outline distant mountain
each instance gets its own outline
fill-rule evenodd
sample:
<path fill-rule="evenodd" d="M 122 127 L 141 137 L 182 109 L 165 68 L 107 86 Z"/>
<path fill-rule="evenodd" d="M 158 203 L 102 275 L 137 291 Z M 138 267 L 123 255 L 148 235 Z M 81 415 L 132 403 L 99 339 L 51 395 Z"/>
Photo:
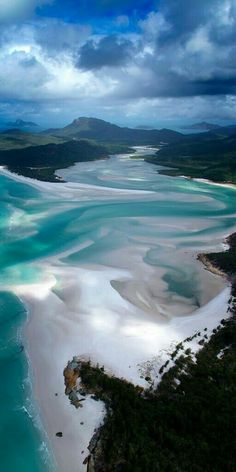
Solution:
<path fill-rule="evenodd" d="M 149 125 L 139 125 L 135 127 L 135 129 L 148 130 L 152 130 L 157 129 Z"/>
<path fill-rule="evenodd" d="M 38 124 L 29 121 L 29 122 L 19 119 L 15 120 L 17 121 L 12 122 L 8 122 L 5 127 L 11 129 L 28 130 L 32 130 L 36 131 L 40 128 Z"/>
<path fill-rule="evenodd" d="M 80 139 L 82 138 L 95 140 L 104 143 L 117 143 L 129 145 L 158 145 L 162 143 L 171 143 L 183 139 L 184 137 L 181 133 L 167 129 L 155 130 L 133 129 L 125 127 L 121 127 L 99 119 L 82 117 L 77 119 L 76 119 L 69 125 L 61 129 L 50 129 L 43 132 L 43 133 L 50 134 L 69 139 Z"/>
<path fill-rule="evenodd" d="M 213 134 L 217 136 L 217 135 L 230 136 L 236 134 L 236 125 L 228 125 L 230 126 L 219 127 L 215 130 L 210 131 L 209 135 L 210 134 Z"/>
<path fill-rule="evenodd" d="M 182 129 L 191 130 L 209 131 L 218 129 L 219 127 L 220 129 L 220 125 L 215 124 L 206 122 L 202 121 L 204 122 L 197 123 L 190 125 L 183 126 Z"/>

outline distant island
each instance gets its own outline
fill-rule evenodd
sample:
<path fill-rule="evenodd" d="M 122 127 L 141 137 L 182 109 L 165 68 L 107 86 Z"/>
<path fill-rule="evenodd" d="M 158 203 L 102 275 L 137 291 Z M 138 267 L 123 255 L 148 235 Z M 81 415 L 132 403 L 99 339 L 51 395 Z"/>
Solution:
<path fill-rule="evenodd" d="M 29 121 L 25 121 L 21 119 L 18 119 L 13 122 L 7 122 L 4 128 L 8 128 L 11 129 L 11 128 L 15 129 L 28 130 L 32 130 L 36 131 L 40 129 L 40 126 L 36 123 Z"/>
<path fill-rule="evenodd" d="M 157 128 L 155 127 L 153 127 L 149 125 L 139 125 L 135 127 L 135 129 L 146 130 L 152 130 Z"/>
<path fill-rule="evenodd" d="M 221 127 L 220 126 L 220 125 L 207 122 L 203 121 L 204 122 L 194 123 L 196 124 L 182 126 L 182 129 L 189 130 L 195 130 L 208 131 L 215 130 Z"/>

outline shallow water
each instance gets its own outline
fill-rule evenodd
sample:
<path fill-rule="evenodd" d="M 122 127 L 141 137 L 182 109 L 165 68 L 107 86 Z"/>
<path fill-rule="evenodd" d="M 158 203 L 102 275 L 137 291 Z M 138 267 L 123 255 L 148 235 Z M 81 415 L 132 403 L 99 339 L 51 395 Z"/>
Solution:
<path fill-rule="evenodd" d="M 50 471 L 54 469 L 46 447 L 47 440 L 44 436 L 38 414 L 37 405 L 33 402 L 26 354 L 21 335 L 21 328 L 27 316 L 26 309 L 13 293 L 17 287 L 39 282 L 45 277 L 45 263 L 61 267 L 109 267 L 128 270 L 133 276 L 121 276 L 112 281 L 112 287 L 123 297 L 139 308 L 165 321 L 172 317 L 190 313 L 210 300 L 222 290 L 223 282 L 207 273 L 203 274 L 202 266 L 195 261 L 196 252 L 221 248 L 223 238 L 235 229 L 236 190 L 230 188 L 202 183 L 183 178 L 175 178 L 159 175 L 157 166 L 125 156 L 115 156 L 107 160 L 82 163 L 58 173 L 66 180 L 76 184 L 68 188 L 62 184 L 41 186 L 41 191 L 34 186 L 0 175 L 0 193 L 1 203 L 0 226 L 1 238 L 0 261 L 1 266 L 0 319 L 1 328 L 0 363 L 2 385 L 0 411 L 1 468 L 6 472 Z M 60 274 L 56 274 L 57 283 L 53 291 L 62 297 Z M 135 283 L 141 295 L 131 297 L 129 287 Z M 87 289 L 88 299 L 93 290 L 90 279 Z M 146 149 L 137 149 L 140 155 L 153 152 Z M 104 297 L 104 310 L 106 307 L 106 297 Z M 150 306 L 150 296 L 154 303 Z M 81 187 L 75 183 L 85 184 Z"/>
<path fill-rule="evenodd" d="M 87 206 L 86 211 L 80 215 L 80 225 L 75 224 L 79 229 L 80 242 L 90 239 L 90 244 L 86 247 L 73 252 L 62 261 L 71 264 L 96 263 L 127 268 L 121 253 L 128 253 L 132 258 L 132 249 L 136 250 L 134 266 L 139 256 L 139 262 L 162 270 L 162 279 L 165 284 L 165 298 L 175 295 L 181 296 L 183 303 L 191 299 L 200 304 L 207 302 L 199 275 L 199 267 L 191 257 L 198 252 L 215 248 L 221 249 L 224 236 L 230 233 L 235 226 L 235 212 L 236 192 L 232 188 L 213 185 L 184 178 L 174 178 L 158 174 L 158 167 L 124 155 L 112 157 L 108 160 L 77 164 L 72 168 L 60 171 L 59 175 L 72 182 L 81 182 L 88 185 L 138 192 L 134 198 L 120 198 L 121 194 L 114 195 L 105 202 L 97 202 Z M 139 155 L 151 152 L 146 149 L 136 148 Z M 117 251 L 121 257 L 115 258 Z"/>
<path fill-rule="evenodd" d="M 21 338 L 20 329 L 26 317 L 26 312 L 24 307 L 16 297 L 12 293 L 2 291 L 0 294 L 0 325 L 1 329 L 0 346 L 0 373 L 1 377 L 0 426 L 0 453 L 1 469 L 5 472 L 21 471 L 28 472 L 41 472 L 53 470 L 52 460 L 49 455 L 46 444 L 47 439 L 44 436 L 37 408 L 32 399 L 32 395 L 31 384 L 29 379 L 28 364 Z"/>

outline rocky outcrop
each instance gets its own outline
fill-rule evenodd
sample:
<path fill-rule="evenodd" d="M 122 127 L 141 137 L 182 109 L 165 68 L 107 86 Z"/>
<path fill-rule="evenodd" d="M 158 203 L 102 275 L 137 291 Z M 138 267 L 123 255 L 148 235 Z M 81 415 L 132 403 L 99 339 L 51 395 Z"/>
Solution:
<path fill-rule="evenodd" d="M 69 398 L 71 403 L 77 408 L 83 407 L 82 403 L 84 400 L 83 396 L 85 396 L 81 394 L 81 391 L 78 386 L 79 370 L 79 362 L 78 362 L 76 357 L 74 357 L 72 361 L 68 362 L 67 366 L 64 370 L 63 375 L 64 373 L 64 382 L 66 387 L 65 392 L 65 393 Z"/>
<path fill-rule="evenodd" d="M 80 371 L 83 363 L 88 361 L 84 360 L 77 357 L 74 357 L 72 361 L 69 361 L 64 371 L 65 394 L 69 397 L 71 403 L 77 408 L 83 407 L 82 403 L 85 399 L 87 393 L 85 388 L 81 388 L 79 384 Z M 95 472 L 94 460 L 95 454 L 98 456 L 101 448 L 99 444 L 100 440 L 100 428 L 95 430 L 93 435 L 88 446 L 89 453 L 82 463 L 87 466 L 87 472 Z"/>

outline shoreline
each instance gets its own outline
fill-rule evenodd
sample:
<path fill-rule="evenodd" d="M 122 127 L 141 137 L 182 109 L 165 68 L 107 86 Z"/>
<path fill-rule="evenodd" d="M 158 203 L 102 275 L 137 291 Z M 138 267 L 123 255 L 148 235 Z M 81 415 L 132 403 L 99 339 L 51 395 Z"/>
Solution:
<path fill-rule="evenodd" d="M 60 193 L 64 197 L 72 197 L 87 189 L 93 191 L 98 192 L 106 196 L 108 192 L 111 194 L 118 194 L 126 196 L 129 195 L 132 197 L 132 195 L 150 195 L 156 192 L 146 190 L 142 190 L 110 187 L 102 186 L 100 187 L 96 185 L 81 183 L 72 182 L 68 181 L 54 183 L 56 182 L 42 181 L 38 180 L 11 172 L 4 166 L 0 166 L 0 175 L 7 177 L 16 181 L 24 183 L 33 187 L 40 191 L 44 191 L 57 194 Z"/>
<path fill-rule="evenodd" d="M 30 317 L 25 328 L 25 334 L 29 344 L 29 353 L 33 369 L 34 392 L 42 414 L 43 422 L 59 464 L 57 469 L 61 472 L 78 472 L 87 470 L 83 462 L 86 449 L 93 434 L 93 430 L 98 426 L 103 417 L 103 405 L 90 399 L 84 407 L 77 412 L 69 402 L 64 392 L 63 371 L 69 359 L 78 353 L 83 354 L 93 352 L 93 359 L 106 364 L 109 370 L 117 375 L 125 376 L 129 380 L 145 385 L 145 381 L 141 378 L 136 364 L 144 362 L 158 353 L 154 346 L 159 345 L 158 351 L 163 351 L 159 363 L 162 364 L 172 341 L 180 342 L 182 338 L 198 328 L 201 318 L 202 330 L 206 324 L 206 313 L 208 317 L 209 331 L 222 317 L 222 310 L 227 311 L 226 301 L 228 296 L 227 284 L 217 296 L 190 315 L 175 317 L 168 323 L 160 324 L 155 317 L 148 317 L 146 313 L 138 307 L 126 300 L 121 300 L 121 294 L 111 286 L 111 280 L 126 278 L 127 283 L 128 272 L 120 269 L 84 265 L 81 269 L 60 267 L 55 263 L 52 271 L 46 261 L 44 271 L 55 278 L 32 286 L 20 287 L 15 291 L 30 308 Z M 86 290 L 96 282 L 97 276 L 99 280 L 94 296 L 98 304 L 99 292 L 104 292 L 109 302 L 106 311 L 101 303 L 103 319 L 98 312 L 89 313 L 91 307 L 83 303 L 83 297 L 86 298 Z M 54 290 L 57 273 L 62 280 L 64 298 L 60 298 Z M 45 189 L 45 183 L 19 176 L 16 180 Z M 135 282 L 129 289 L 129 294 L 136 300 L 143 295 Z M 65 193 L 80 185 L 73 184 L 69 187 L 64 188 Z M 68 469 L 68 464 L 73 454 L 73 468 Z M 215 319 L 215 304 L 219 305 L 219 311 Z M 54 184 L 59 191 L 61 185 L 49 183 L 50 188 Z M 57 432 L 63 432 L 63 437 L 56 437 Z M 126 367 L 118 367 L 120 363 L 127 363 Z M 108 188 L 104 191 L 111 193 L 113 189 Z M 141 192 L 130 190 L 134 195 Z M 128 194 L 127 190 L 117 192 Z M 122 360 L 116 360 L 120 354 Z"/>
<path fill-rule="evenodd" d="M 174 400 L 175 391 L 180 386 L 179 396 L 186 395 L 188 404 L 188 394 L 186 390 L 186 376 L 190 376 L 190 386 L 194 367 L 201 363 L 205 354 L 199 357 L 199 351 L 203 350 L 206 355 L 207 366 L 212 361 L 207 353 L 208 346 L 213 345 L 210 349 L 212 356 L 215 348 L 216 359 L 220 360 L 225 356 L 225 352 L 229 349 L 228 343 L 230 338 L 230 333 L 227 329 L 232 330 L 231 337 L 234 342 L 234 333 L 230 325 L 235 323 L 234 319 L 236 314 L 235 281 L 232 277 L 235 265 L 233 261 L 232 267 L 233 272 L 219 269 L 217 262 L 213 263 L 207 259 L 212 254 L 198 254 L 197 259 L 201 261 L 211 273 L 230 279 L 230 297 L 227 304 L 228 306 L 226 318 L 221 319 L 220 324 L 212 332 L 210 336 L 206 336 L 206 329 L 204 329 L 205 335 L 199 340 L 199 332 L 179 344 L 159 371 L 161 375 L 160 385 L 152 380 L 149 369 L 148 375 L 150 382 L 149 388 L 141 389 L 130 384 L 123 378 L 118 378 L 108 373 L 98 364 L 92 364 L 89 360 L 77 357 L 68 362 L 63 373 L 68 396 L 74 393 L 73 386 L 68 379 L 74 376 L 81 381 L 83 389 L 83 395 L 93 394 L 104 401 L 106 408 L 106 413 L 103 424 L 96 430 L 90 441 L 88 449 L 89 453 L 86 459 L 87 472 L 94 472 L 102 470 L 111 471 L 112 459 L 107 457 L 107 449 L 112 450 L 114 470 L 119 470 L 119 462 L 129 465 L 137 462 L 137 458 L 132 454 L 127 462 L 127 449 L 123 446 L 121 438 L 119 454 L 114 455 L 111 432 L 115 431 L 116 436 L 117 421 L 114 417 L 122 418 L 122 404 L 125 393 L 127 397 L 123 407 L 128 413 L 130 408 L 128 400 L 131 388 L 136 406 L 138 403 L 138 399 L 145 398 L 145 402 L 153 403 L 154 397 L 158 406 L 163 394 L 171 396 L 170 401 Z M 234 253 L 234 247 L 236 239 L 236 233 L 231 233 L 224 242 L 229 246 L 217 256 L 222 263 L 220 256 L 226 252 Z M 197 337 L 198 341 L 198 349 L 193 352 L 191 344 L 184 344 Z M 214 340 L 217 336 L 223 343 L 223 347 L 217 354 L 217 340 L 214 348 Z M 218 379 L 210 376 L 210 368 L 204 375 L 218 384 Z M 134 434 L 135 441 L 130 437 L 131 444 L 134 448 L 137 443 L 137 438 Z M 212 375 L 216 375 L 216 367 L 214 359 Z M 182 353 L 178 356 L 179 351 L 185 351 L 185 361 Z M 181 380 L 184 381 L 183 391 L 181 391 Z M 220 366 L 219 373 L 222 382 L 222 371 Z M 177 419 L 179 419 L 178 403 L 177 399 Z M 124 434 L 127 427 L 123 419 Z M 178 445 L 182 433 L 178 432 Z M 224 411 L 221 421 L 225 424 Z M 151 454 L 151 464 L 153 461 L 154 450 Z M 164 376 L 164 392 L 161 391 Z M 206 409 L 204 397 L 203 410 Z M 197 380 L 199 380 L 199 373 L 197 369 Z M 145 455 L 145 467 L 148 462 Z M 151 437 L 153 441 L 153 428 L 151 428 L 152 433 Z M 161 429 L 161 440 L 163 435 L 163 429 Z M 138 415 L 134 407 L 134 414 Z M 115 439 L 119 445 L 119 438 Z M 177 457 L 181 455 L 177 450 Z M 170 422 L 173 422 L 172 413 Z M 233 384 L 233 372 L 231 381 Z M 225 383 L 229 380 L 225 377 Z M 200 371 L 201 377 L 204 372 Z M 220 391 L 219 386 L 215 387 Z M 141 429 L 139 434 L 143 434 Z M 168 435 L 169 440 L 169 432 L 167 427 Z M 199 405 L 201 405 L 199 397 Z"/>
<path fill-rule="evenodd" d="M 86 451 L 90 439 L 95 429 L 103 416 L 103 405 L 93 401 L 87 402 L 86 407 L 82 413 L 79 422 L 74 413 L 74 408 L 69 402 L 65 394 L 65 388 L 63 378 L 63 368 L 66 352 L 63 356 L 63 344 L 55 349 L 50 341 L 50 337 L 46 340 L 46 330 L 41 331 L 43 341 L 35 340 L 38 335 L 38 326 L 42 324 L 32 319 L 43 310 L 37 311 L 35 302 L 32 300 L 30 311 L 30 319 L 27 325 L 24 326 L 24 337 L 27 348 L 26 348 L 29 359 L 30 372 L 30 376 L 34 398 L 39 411 L 43 432 L 47 439 L 47 444 L 50 455 L 54 458 L 55 467 L 55 471 L 60 472 L 74 472 L 86 470 L 82 463 L 84 458 L 81 451 Z M 24 303 L 29 305 L 29 297 L 23 297 Z M 50 345 L 44 349 L 42 342 Z M 64 433 L 62 438 L 56 434 L 60 432 Z M 80 422 L 84 422 L 82 427 Z"/>
<path fill-rule="evenodd" d="M 59 186 L 65 189 L 71 189 L 96 188 L 100 188 L 96 185 L 86 184 L 81 183 L 77 184 L 74 182 L 60 180 L 60 176 L 58 176 L 58 181 L 55 182 L 51 181 L 47 181 L 36 179 L 19 174 L 8 170 L 7 166 L 0 166 L 0 174 L 4 175 L 17 181 L 28 183 L 28 184 L 38 188 L 39 190 L 43 190 L 54 187 L 54 190 L 58 189 Z M 187 180 L 191 180 L 195 182 L 210 185 L 236 190 L 236 184 L 224 182 L 225 183 L 219 182 L 204 178 L 193 177 L 190 175 L 181 174 L 171 175 L 165 174 L 164 170 L 158 174 L 161 174 L 175 178 L 183 178 Z M 114 187 L 104 187 L 100 187 L 105 191 L 109 191 L 121 193 L 134 192 L 138 193 L 149 194 L 153 193 L 153 191 L 128 189 L 117 189 Z M 158 164 L 152 162 L 145 159 L 145 153 L 143 157 L 133 156 L 137 160 L 141 159 L 148 163 L 152 165 L 157 166 Z M 146 148 L 152 150 L 157 149 L 150 147 L 146 146 L 133 146 L 134 152 L 137 150 Z M 66 167 L 68 168 L 62 169 L 57 169 L 57 171 L 71 169 L 76 166 L 80 162 L 76 162 L 71 166 Z M 124 154 L 122 153 L 117 155 L 125 156 L 126 158 L 130 158 L 134 154 L 128 153 Z M 169 169 L 169 167 L 164 165 L 160 164 L 160 167 Z M 108 158 L 115 157 L 115 155 L 109 155 Z M 57 176 L 56 171 L 54 176 Z"/>
<path fill-rule="evenodd" d="M 182 176 L 188 178 L 189 178 L 197 182 L 202 183 L 206 183 L 212 185 L 228 188 L 235 190 L 236 190 L 236 184 L 230 183 L 222 183 L 210 180 L 211 179 L 198 178 L 194 178 L 186 176 Z"/>
<path fill-rule="evenodd" d="M 31 307 L 31 317 L 25 329 L 29 347 L 29 353 L 33 369 L 33 383 L 35 395 L 40 408 L 43 422 L 58 464 L 58 472 L 68 472 L 86 471 L 86 464 L 82 464 L 87 455 L 86 451 L 94 432 L 103 420 L 104 410 L 103 405 L 88 398 L 82 408 L 76 411 L 74 406 L 70 404 L 69 400 L 65 394 L 63 371 L 69 359 L 79 352 L 78 347 L 82 341 L 79 337 L 79 328 L 76 335 L 73 325 L 69 328 L 69 321 L 62 315 L 65 320 L 62 325 L 63 333 L 66 329 L 66 336 L 55 332 L 56 325 L 50 328 L 44 327 L 40 316 L 46 308 L 50 310 L 49 318 L 53 315 L 55 323 L 60 323 L 60 304 L 55 304 L 51 295 L 46 298 L 46 303 L 34 302 Z M 170 334 L 162 346 L 165 351 L 156 365 L 160 367 L 168 356 L 171 340 L 176 339 L 176 343 L 181 341 L 186 337 L 193 334 L 199 329 L 203 329 L 208 325 L 208 333 L 212 332 L 223 317 L 227 316 L 228 299 L 230 294 L 228 287 L 207 305 L 188 317 L 175 318 L 169 326 Z M 92 360 L 106 364 L 109 358 L 109 353 L 102 357 L 98 354 L 93 353 Z M 140 372 L 136 380 L 128 375 L 128 380 L 133 380 L 135 384 L 143 385 L 143 381 L 139 378 Z M 111 372 L 115 374 L 127 377 L 124 372 L 120 372 L 113 368 Z M 42 338 L 46 346 L 55 350 L 55 354 L 50 354 L 50 349 L 42 347 Z M 147 362 L 149 357 L 142 355 L 139 362 Z M 152 349 L 152 356 L 158 355 L 159 350 Z M 56 437 L 57 432 L 63 432 L 63 438 Z M 73 455 L 73 466 L 69 468 L 70 461 Z M 84 348 L 81 348 L 80 355 L 84 355 Z M 132 367 L 136 370 L 137 359 Z M 88 332 L 82 336 L 88 339 Z M 216 305 L 218 311 L 216 316 L 215 309 Z M 71 344 L 69 348 L 67 338 Z M 166 331 L 164 326 L 163 336 Z M 180 334 L 176 337 L 179 330 Z"/>
<path fill-rule="evenodd" d="M 22 325 L 18 329 L 19 335 L 23 348 L 26 360 L 27 366 L 27 380 L 30 397 L 25 398 L 28 404 L 24 405 L 28 415 L 32 418 L 37 430 L 39 431 L 42 441 L 42 445 L 44 449 L 45 460 L 47 464 L 47 468 L 48 472 L 57 472 L 56 465 L 56 460 L 54 452 L 48 434 L 47 430 L 44 423 L 45 418 L 42 417 L 38 402 L 37 396 L 35 395 L 34 382 L 35 381 L 33 372 L 34 370 L 32 360 L 29 352 L 28 345 L 28 340 L 25 334 L 27 325 L 30 321 L 31 314 L 30 311 L 30 307 L 26 301 L 18 294 L 14 291 L 12 291 L 17 297 L 24 308 L 25 314 L 25 319 Z M 32 412 L 30 411 L 32 408 Z"/>
<path fill-rule="evenodd" d="M 57 462 L 59 472 L 81 472 L 86 470 L 86 466 L 83 462 L 86 456 L 86 452 L 95 429 L 102 422 L 104 414 L 104 406 L 90 398 L 77 412 L 65 394 L 63 371 L 69 359 L 78 354 L 83 356 L 86 352 L 87 339 L 94 346 L 92 360 L 100 362 L 106 366 L 110 372 L 143 386 L 148 384 L 141 377 L 136 365 L 144 363 L 154 356 L 162 349 L 162 354 L 156 365 L 160 367 L 168 356 L 170 346 L 174 339 L 176 343 L 180 342 L 186 337 L 193 334 L 198 329 L 207 327 L 210 333 L 223 317 L 222 312 L 227 313 L 227 303 L 229 296 L 228 286 L 214 299 L 191 315 L 174 318 L 168 325 L 154 324 L 147 320 L 143 319 L 139 321 L 137 334 L 132 334 L 134 341 L 130 340 L 129 333 L 118 340 L 111 332 L 111 340 L 104 352 L 104 344 L 107 334 L 99 341 L 100 332 L 92 331 L 90 323 L 84 326 L 83 316 L 83 310 L 81 306 L 81 316 L 73 321 L 75 314 L 51 291 L 52 287 L 49 282 L 41 291 L 40 286 L 32 287 L 30 293 L 22 293 L 20 288 L 17 294 L 23 301 L 30 311 L 30 316 L 24 331 L 27 342 L 27 348 L 32 366 L 33 378 L 33 391 L 40 409 L 42 421 L 44 427 Z M 121 342 L 124 343 L 127 338 L 127 347 L 123 343 L 124 356 L 123 362 L 130 363 L 132 369 L 127 368 L 122 370 L 117 369 L 120 362 L 111 364 L 111 347 L 114 342 L 118 344 L 114 354 L 116 358 L 121 352 Z M 134 358 L 132 352 L 132 344 L 135 340 L 135 345 L 140 346 L 144 341 L 152 345 L 150 352 Z M 117 311 L 121 312 L 130 304 L 125 301 L 123 309 L 119 304 Z M 77 290 L 73 285 L 68 294 L 68 301 L 71 293 Z M 75 270 L 70 277 L 77 278 L 79 273 Z M 73 455 L 73 467 L 67 467 Z M 62 438 L 55 436 L 59 432 L 64 433 Z M 82 268 L 81 273 L 85 277 L 86 272 Z M 115 276 L 109 275 L 107 281 Z M 103 292 L 108 293 L 104 285 Z M 109 324 L 115 318 L 109 318 Z M 98 350 L 94 349 L 98 341 Z M 35 299 L 34 292 L 39 294 Z M 215 314 L 215 304 L 218 310 Z M 154 346 L 159 345 L 158 351 Z"/>
<path fill-rule="evenodd" d="M 198 260 L 205 266 L 206 270 L 207 270 L 216 275 L 225 278 L 227 278 L 227 273 L 217 267 L 207 258 L 207 254 L 203 253 L 199 253 L 201 254 L 198 254 L 197 259 Z"/>

